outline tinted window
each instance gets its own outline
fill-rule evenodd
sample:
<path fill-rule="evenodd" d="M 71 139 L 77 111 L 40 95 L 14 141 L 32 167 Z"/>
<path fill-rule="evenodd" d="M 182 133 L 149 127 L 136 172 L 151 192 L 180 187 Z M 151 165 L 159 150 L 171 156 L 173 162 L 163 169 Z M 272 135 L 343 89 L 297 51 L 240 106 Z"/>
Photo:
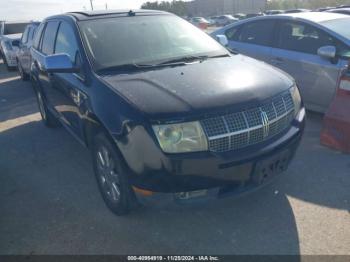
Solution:
<path fill-rule="evenodd" d="M 114 18 L 109 18 L 81 21 L 79 24 L 87 49 L 88 54 L 96 70 L 108 69 L 127 64 L 152 64 L 164 62 L 174 59 L 191 56 L 202 55 L 211 56 L 227 54 L 227 50 L 219 44 L 207 34 L 185 21 L 175 16 L 169 15 L 159 15 L 155 16 L 145 16 Z"/>
<path fill-rule="evenodd" d="M 44 22 L 43 24 L 42 22 L 37 29 L 36 31 L 37 33 L 35 35 L 34 40 L 33 47 L 37 49 L 39 48 L 39 45 L 42 33 L 45 26 Z"/>
<path fill-rule="evenodd" d="M 273 35 L 274 30 L 275 22 L 271 20 L 267 20 L 269 21 L 263 21 L 253 22 L 243 25 L 240 31 L 237 39 L 238 41 L 247 43 L 252 44 L 268 46 L 272 43 L 271 42 Z"/>
<path fill-rule="evenodd" d="M 25 29 L 25 27 L 29 24 L 27 23 L 6 23 L 5 26 L 4 34 L 6 35 L 9 34 L 14 34 L 23 33 Z"/>
<path fill-rule="evenodd" d="M 329 45 L 336 46 L 339 53 L 343 53 L 347 47 L 339 41 L 334 38 L 327 33 L 313 26 L 307 24 L 294 22 L 281 22 L 280 32 L 278 38 L 278 47 L 282 49 L 290 50 L 300 52 L 317 55 L 317 50 L 321 47 Z"/>
<path fill-rule="evenodd" d="M 26 42 L 27 44 L 28 39 L 29 27 L 27 27 L 22 36 L 21 42 L 25 44 Z"/>
<path fill-rule="evenodd" d="M 55 52 L 56 54 L 60 53 L 64 53 L 68 55 L 71 59 L 72 62 L 75 63 L 76 57 L 77 51 L 78 53 L 78 48 L 77 43 L 74 32 L 72 28 L 69 24 L 65 22 L 61 22 L 57 35 L 57 38 L 55 46 Z"/>
<path fill-rule="evenodd" d="M 53 54 L 54 49 L 54 45 L 59 22 L 55 21 L 51 22 L 49 22 L 47 23 L 43 37 L 41 50 L 44 54 L 48 55 Z"/>
<path fill-rule="evenodd" d="M 238 36 L 237 32 L 239 31 L 239 27 L 235 26 L 237 27 L 233 27 L 225 31 L 225 34 L 228 40 L 232 41 L 236 41 L 238 40 Z"/>
<path fill-rule="evenodd" d="M 35 36 L 36 28 L 37 27 L 31 27 L 31 29 L 28 35 L 28 39 L 29 41 L 33 40 L 34 36 Z"/>

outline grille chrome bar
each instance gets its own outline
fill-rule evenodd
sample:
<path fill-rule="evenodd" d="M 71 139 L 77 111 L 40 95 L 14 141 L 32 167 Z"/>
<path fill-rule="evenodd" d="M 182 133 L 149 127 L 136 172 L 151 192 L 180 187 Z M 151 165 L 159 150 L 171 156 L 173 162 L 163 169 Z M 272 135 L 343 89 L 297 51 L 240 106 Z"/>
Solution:
<path fill-rule="evenodd" d="M 255 144 L 260 143 L 280 133 L 284 130 L 289 127 L 294 116 L 294 103 L 290 92 L 288 91 L 278 96 L 273 98 L 268 102 L 260 106 L 243 111 L 206 119 L 201 121 L 202 126 L 208 139 L 209 146 L 209 150 L 215 152 L 223 152 L 243 148 Z"/>
<path fill-rule="evenodd" d="M 256 126 L 242 130 L 234 132 L 227 133 L 220 135 L 212 136 L 208 137 L 209 140 L 213 140 L 223 138 L 229 136 L 231 136 L 241 134 L 246 132 L 250 132 L 257 129 L 265 127 L 262 124 L 257 126 Z M 286 113 L 278 117 L 272 121 L 269 121 L 269 123 L 270 125 L 289 115 L 291 113 L 295 111 L 293 110 L 291 110 Z"/>

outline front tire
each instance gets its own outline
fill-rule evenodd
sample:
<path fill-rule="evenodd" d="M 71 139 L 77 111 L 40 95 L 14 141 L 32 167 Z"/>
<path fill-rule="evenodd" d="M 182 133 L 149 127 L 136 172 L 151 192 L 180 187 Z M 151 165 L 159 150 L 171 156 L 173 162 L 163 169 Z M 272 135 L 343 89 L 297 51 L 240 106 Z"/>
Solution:
<path fill-rule="evenodd" d="M 92 149 L 92 154 L 94 171 L 101 195 L 108 208 L 115 214 L 119 216 L 127 215 L 131 209 L 136 200 L 134 192 L 129 183 L 128 176 L 128 170 L 124 161 L 118 150 L 116 148 L 102 132 L 94 138 Z"/>

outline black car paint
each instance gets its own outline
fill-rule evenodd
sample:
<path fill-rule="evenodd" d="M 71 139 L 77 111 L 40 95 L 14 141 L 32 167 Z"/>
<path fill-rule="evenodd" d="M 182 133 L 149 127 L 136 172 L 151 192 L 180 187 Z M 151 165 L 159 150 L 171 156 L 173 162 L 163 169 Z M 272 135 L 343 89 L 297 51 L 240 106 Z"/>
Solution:
<path fill-rule="evenodd" d="M 152 129 L 152 123 L 168 123 L 203 119 L 211 115 L 243 110 L 261 104 L 270 97 L 286 90 L 293 85 L 293 80 L 288 76 L 261 62 L 239 55 L 196 62 L 181 66 L 145 69 L 126 73 L 110 72 L 98 75 L 93 71 L 86 55 L 82 41 L 77 41 L 82 64 L 80 74 L 53 73 L 48 75 L 43 68 L 44 55 L 32 48 L 33 63 L 31 72 L 34 87 L 39 89 L 48 103 L 50 111 L 56 115 L 67 129 L 85 146 L 90 146 L 93 135 L 102 130 L 116 145 L 130 169 L 130 181 L 137 187 L 159 192 L 177 192 L 216 187 L 234 183 L 244 183 L 250 180 L 257 162 L 289 147 L 292 157 L 298 145 L 304 128 L 304 117 L 294 122 L 290 129 L 268 141 L 236 152 L 216 153 L 210 152 L 167 154 L 162 151 Z M 77 19 L 93 19 L 80 14 L 68 14 L 48 18 L 44 22 L 56 20 L 70 23 L 77 39 L 81 39 Z M 231 78 L 237 71 L 241 73 L 235 77 L 241 77 L 241 83 L 237 83 L 237 78 Z M 74 99 L 78 94 L 80 99 L 78 106 Z M 153 10 L 145 15 L 159 15 Z M 116 16 L 127 15 L 123 13 Z M 164 15 L 163 11 L 158 13 Z"/>

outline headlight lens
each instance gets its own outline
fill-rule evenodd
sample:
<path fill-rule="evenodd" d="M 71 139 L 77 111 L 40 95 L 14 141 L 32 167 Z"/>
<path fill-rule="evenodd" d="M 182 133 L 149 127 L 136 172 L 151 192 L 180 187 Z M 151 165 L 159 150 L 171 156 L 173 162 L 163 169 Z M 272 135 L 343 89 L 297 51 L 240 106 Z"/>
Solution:
<path fill-rule="evenodd" d="M 208 150 L 208 145 L 206 137 L 201 126 L 199 122 L 188 122 L 184 123 L 163 125 L 154 125 L 153 128 L 160 145 L 163 151 L 167 153 L 178 153 L 193 152 L 204 151 Z"/>
<path fill-rule="evenodd" d="M 301 97 L 297 86 L 295 84 L 290 90 L 292 98 L 293 98 L 294 106 L 294 110 L 296 116 L 299 112 L 301 108 Z"/>

